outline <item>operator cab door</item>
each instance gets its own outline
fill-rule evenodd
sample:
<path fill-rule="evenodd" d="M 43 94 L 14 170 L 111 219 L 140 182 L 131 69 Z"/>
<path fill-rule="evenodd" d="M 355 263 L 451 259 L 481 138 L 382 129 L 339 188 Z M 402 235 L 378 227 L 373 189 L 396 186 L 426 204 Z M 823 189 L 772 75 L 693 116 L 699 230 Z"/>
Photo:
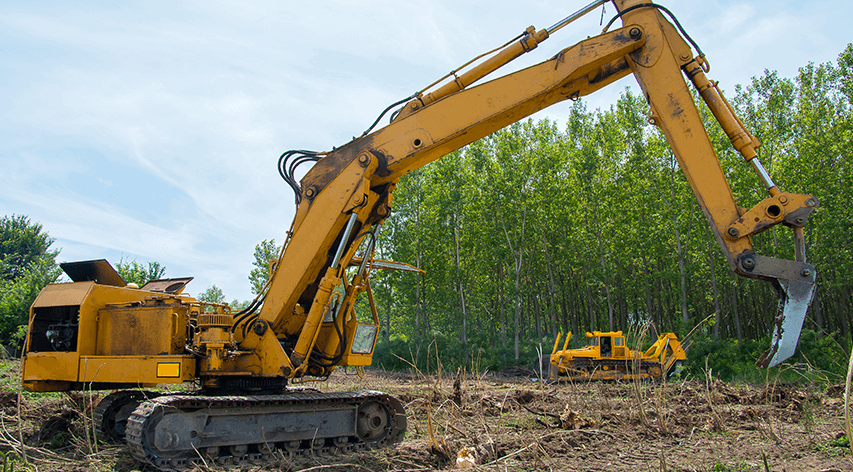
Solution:
<path fill-rule="evenodd" d="M 611 339 L 613 339 L 613 348 L 612 353 L 613 351 L 612 357 L 623 358 L 627 356 L 625 344 L 624 337 L 620 336 L 615 336 Z"/>
<path fill-rule="evenodd" d="M 601 336 L 599 344 L 600 348 L 600 356 L 603 358 L 608 358 L 613 356 L 613 350 L 612 341 L 611 337 L 605 336 Z"/>

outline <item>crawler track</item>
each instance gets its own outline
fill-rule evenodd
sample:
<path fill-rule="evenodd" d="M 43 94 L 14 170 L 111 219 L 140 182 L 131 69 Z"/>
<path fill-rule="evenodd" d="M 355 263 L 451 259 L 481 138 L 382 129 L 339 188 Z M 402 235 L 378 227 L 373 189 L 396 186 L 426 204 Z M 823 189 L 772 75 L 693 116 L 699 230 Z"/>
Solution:
<path fill-rule="evenodd" d="M 348 453 L 365 447 L 389 445 L 401 441 L 407 427 L 404 407 L 395 397 L 381 392 L 363 391 L 340 393 L 297 393 L 256 396 L 206 396 L 172 395 L 155 398 L 141 404 L 127 419 L 126 440 L 134 457 L 161 470 L 184 470 L 203 460 L 208 464 L 229 465 L 262 463 L 272 458 L 274 454 L 294 455 L 309 454 Z"/>
<path fill-rule="evenodd" d="M 622 380 L 643 379 L 660 380 L 663 374 L 663 366 L 660 362 L 648 361 L 643 361 L 635 367 L 631 361 L 627 362 L 623 360 L 603 360 L 599 361 L 575 361 L 568 365 L 560 365 L 559 380 L 583 380 L 587 379 L 606 380 Z"/>
<path fill-rule="evenodd" d="M 94 420 L 98 437 L 105 442 L 123 442 L 125 437 L 126 422 L 131 413 L 144 401 L 160 396 L 162 392 L 134 391 L 118 391 L 107 396 L 101 400 L 94 410 Z"/>

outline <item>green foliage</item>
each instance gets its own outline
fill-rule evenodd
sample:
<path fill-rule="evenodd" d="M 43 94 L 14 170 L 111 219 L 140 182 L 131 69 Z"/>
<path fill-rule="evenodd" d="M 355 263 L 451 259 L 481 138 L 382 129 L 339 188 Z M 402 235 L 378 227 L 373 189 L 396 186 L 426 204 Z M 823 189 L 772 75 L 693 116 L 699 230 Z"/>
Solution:
<path fill-rule="evenodd" d="M 2 457 L 2 472 L 16 472 L 33 471 L 37 470 L 34 465 L 24 460 L 17 452 L 11 450 L 4 452 L 0 452 L 0 457 Z"/>
<path fill-rule="evenodd" d="M 166 269 L 158 262 L 154 261 L 148 262 L 147 266 L 134 260 L 126 263 L 123 258 L 116 266 L 116 271 L 126 283 L 133 283 L 140 287 L 144 286 L 147 282 L 160 279 L 165 275 Z"/>
<path fill-rule="evenodd" d="M 214 284 L 201 293 L 197 296 L 197 300 L 208 303 L 213 303 L 218 304 L 225 303 L 225 296 L 221 289 Z M 215 311 L 214 307 L 208 306 L 204 308 L 207 311 Z"/>
<path fill-rule="evenodd" d="M 23 346 L 28 330 L 28 324 L 22 324 L 17 327 L 16 331 L 13 332 L 10 337 L 13 346 L 19 347 Z"/>
<path fill-rule="evenodd" d="M 21 348 L 28 320 L 29 308 L 42 288 L 57 279 L 61 272 L 54 259 L 60 251 L 48 249 L 54 241 L 42 228 L 40 224 L 31 222 L 25 215 L 0 217 L 0 341 L 17 349 Z"/>
<path fill-rule="evenodd" d="M 377 343 L 374 354 L 373 365 L 395 371 L 408 369 L 411 365 L 415 365 L 417 357 L 410 349 L 411 345 L 403 339 L 393 339 L 389 341 L 380 338 Z"/>
<path fill-rule="evenodd" d="M 250 272 L 249 278 L 252 288 L 253 294 L 259 294 L 269 279 L 270 271 L 270 264 L 278 260 L 278 257 L 281 250 L 281 246 L 276 244 L 274 239 L 264 240 L 255 246 L 253 268 Z"/>
<path fill-rule="evenodd" d="M 17 391 L 20 386 L 20 371 L 17 367 L 21 364 L 15 364 L 6 359 L 0 359 L 0 391 Z"/>
<path fill-rule="evenodd" d="M 229 305 L 234 312 L 238 312 L 246 308 L 250 305 L 251 301 L 247 300 L 241 301 L 237 299 L 233 299 L 229 304 Z"/>
<path fill-rule="evenodd" d="M 198 295 L 197 299 L 200 301 L 210 303 L 225 303 L 225 297 L 221 289 L 214 284 Z"/>
<path fill-rule="evenodd" d="M 689 348 L 688 357 L 685 367 L 689 374 L 700 378 L 705 376 L 706 358 L 708 367 L 714 377 L 727 381 L 735 380 L 760 382 L 765 379 L 766 371 L 755 366 L 755 361 L 769 345 L 769 337 L 765 337 L 758 340 L 744 340 L 743 344 L 738 344 L 736 339 L 716 339 L 704 334 L 694 336 Z"/>
<path fill-rule="evenodd" d="M 686 368 L 690 374 L 699 377 L 705 377 L 706 361 L 714 376 L 725 381 L 737 381 L 764 382 L 768 375 L 774 379 L 778 373 L 782 381 L 792 381 L 837 382 L 846 375 L 846 361 L 848 357 L 832 336 L 819 337 L 813 330 L 805 329 L 801 336 L 796 355 L 781 366 L 769 370 L 756 367 L 754 362 L 770 345 L 770 336 L 752 340 L 745 340 L 739 345 L 735 339 L 715 339 L 706 335 L 695 336 L 690 344 Z M 801 367 L 792 370 L 786 367 L 796 363 Z"/>
<path fill-rule="evenodd" d="M 718 458 L 710 469 L 711 472 L 746 472 L 754 469 L 745 460 L 741 460 L 737 465 L 729 465 L 720 461 Z"/>
<path fill-rule="evenodd" d="M 509 366 L 523 365 L 532 369 L 537 358 L 536 346 L 528 344 L 521 345 L 519 360 L 515 361 L 513 347 L 504 347 L 498 346 L 486 336 L 478 335 L 469 339 L 466 353 L 466 345 L 456 336 L 449 336 L 439 332 L 433 332 L 429 341 L 417 344 L 412 340 L 397 338 L 387 341 L 382 338 L 378 341 L 374 355 L 373 365 L 390 370 L 409 370 L 414 368 L 425 374 L 435 374 L 440 366 L 442 371 L 452 371 L 460 367 L 478 372 L 497 371 Z"/>
<path fill-rule="evenodd" d="M 4 281 L 14 281 L 24 276 L 28 269 L 44 260 L 53 261 L 60 251 L 56 250 L 50 251 L 49 247 L 56 241 L 43 231 L 42 225 L 38 223 L 31 223 L 28 217 L 23 215 L 13 215 L 0 217 L 0 278 Z"/>
<path fill-rule="evenodd" d="M 835 438 L 825 443 L 819 444 L 816 447 L 817 450 L 823 452 L 826 456 L 831 457 L 843 456 L 850 454 L 850 444 L 848 436 L 842 433 Z"/>

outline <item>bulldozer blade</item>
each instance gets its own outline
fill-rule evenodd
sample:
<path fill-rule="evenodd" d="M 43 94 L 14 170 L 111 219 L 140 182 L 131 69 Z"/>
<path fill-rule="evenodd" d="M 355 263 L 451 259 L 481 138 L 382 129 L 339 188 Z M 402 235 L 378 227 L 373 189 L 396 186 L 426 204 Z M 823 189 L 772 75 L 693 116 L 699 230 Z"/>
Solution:
<path fill-rule="evenodd" d="M 811 302 L 815 288 L 813 273 L 810 281 L 784 280 L 779 280 L 777 289 L 780 299 L 778 314 L 774 321 L 771 345 L 769 349 L 763 353 L 756 363 L 760 367 L 770 368 L 776 366 L 792 356 L 796 349 L 807 310 Z"/>

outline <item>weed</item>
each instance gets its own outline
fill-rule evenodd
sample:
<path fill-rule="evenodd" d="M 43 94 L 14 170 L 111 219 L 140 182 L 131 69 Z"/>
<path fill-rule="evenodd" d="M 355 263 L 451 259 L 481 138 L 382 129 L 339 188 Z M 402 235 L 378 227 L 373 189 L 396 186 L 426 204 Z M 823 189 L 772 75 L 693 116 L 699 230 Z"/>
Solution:
<path fill-rule="evenodd" d="M 8 359 L 0 360 L 0 390 L 17 391 L 19 377 L 17 371 L 18 370 L 15 364 L 20 363 Z"/>
<path fill-rule="evenodd" d="M 729 465 L 724 463 L 717 459 L 712 467 L 711 466 L 710 472 L 745 472 L 755 469 L 748 464 L 745 460 L 741 460 L 737 465 Z"/>
<path fill-rule="evenodd" d="M 815 422 L 814 405 L 811 401 L 806 401 L 802 403 L 801 417 L 800 421 L 803 426 L 805 430 L 808 434 L 812 434 L 814 431 Z"/>
<path fill-rule="evenodd" d="M 32 471 L 36 470 L 33 464 L 31 464 L 23 459 L 14 451 L 9 451 L 5 453 L 0 452 L 0 457 L 2 457 L 2 472 L 15 472 Z"/>
<path fill-rule="evenodd" d="M 827 442 L 815 446 L 815 449 L 828 457 L 837 457 L 849 454 L 850 444 L 848 437 L 842 433 L 835 438 Z"/>
<path fill-rule="evenodd" d="M 705 387 L 706 399 L 710 409 L 713 429 L 716 432 L 720 432 L 724 431 L 724 423 L 714 404 L 711 392 L 711 386 L 713 382 L 713 370 L 708 365 L 708 358 L 706 358 L 706 366 L 705 373 L 706 383 Z"/>

